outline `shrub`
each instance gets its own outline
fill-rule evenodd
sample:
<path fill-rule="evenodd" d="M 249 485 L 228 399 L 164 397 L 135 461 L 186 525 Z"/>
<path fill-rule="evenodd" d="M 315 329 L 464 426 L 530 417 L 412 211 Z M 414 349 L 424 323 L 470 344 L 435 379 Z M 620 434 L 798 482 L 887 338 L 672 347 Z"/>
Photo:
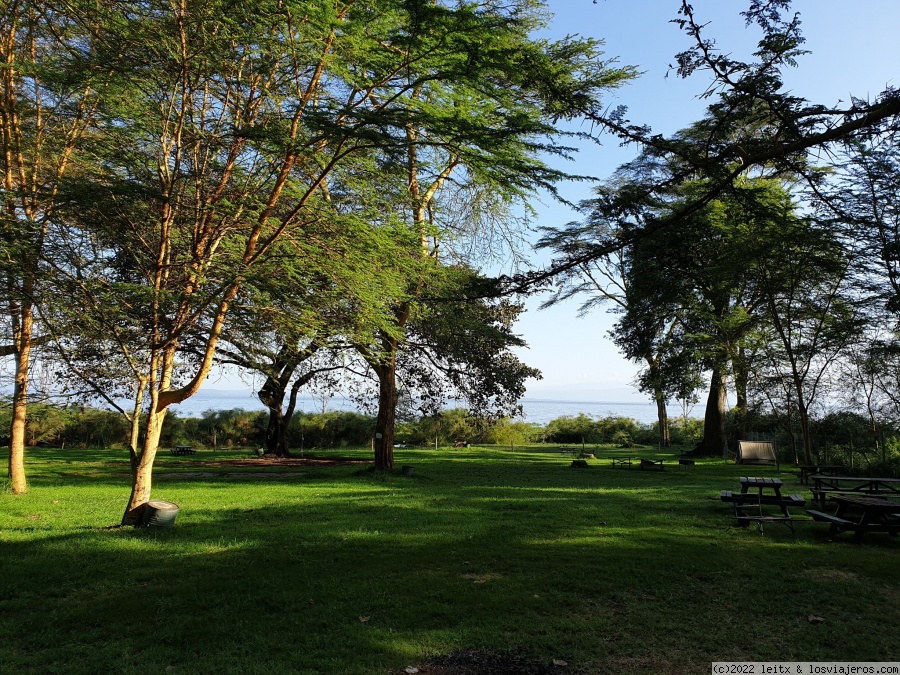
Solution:
<path fill-rule="evenodd" d="M 601 424 L 593 420 L 585 414 L 580 414 L 575 417 L 566 416 L 552 420 L 545 428 L 545 437 L 548 442 L 559 443 L 597 443 L 602 441 Z"/>
<path fill-rule="evenodd" d="M 336 411 L 323 413 L 295 413 L 288 428 L 288 442 L 292 448 L 329 448 L 368 445 L 374 433 L 375 419 L 355 412 Z"/>
<path fill-rule="evenodd" d="M 676 445 L 685 445 L 694 446 L 702 437 L 704 424 L 703 420 L 692 418 L 676 418 L 670 421 L 670 435 L 672 443 Z"/>
<path fill-rule="evenodd" d="M 543 433 L 543 428 L 537 424 L 518 421 L 514 422 L 507 418 L 500 418 L 492 423 L 486 431 L 483 438 L 483 442 L 499 445 L 522 445 L 539 441 Z"/>
<path fill-rule="evenodd" d="M 609 416 L 599 421 L 600 435 L 599 442 L 608 442 L 617 443 L 616 438 L 623 438 L 622 434 L 628 437 L 629 442 L 641 436 L 643 431 L 650 428 L 645 428 L 640 425 L 633 419 L 619 416 Z M 656 443 L 655 438 L 649 442 Z"/>
<path fill-rule="evenodd" d="M 483 430 L 478 419 L 470 415 L 466 409 L 460 408 L 448 409 L 434 415 L 423 416 L 415 423 L 414 441 L 419 444 L 428 445 L 446 445 L 456 442 L 480 442 L 483 437 Z"/>

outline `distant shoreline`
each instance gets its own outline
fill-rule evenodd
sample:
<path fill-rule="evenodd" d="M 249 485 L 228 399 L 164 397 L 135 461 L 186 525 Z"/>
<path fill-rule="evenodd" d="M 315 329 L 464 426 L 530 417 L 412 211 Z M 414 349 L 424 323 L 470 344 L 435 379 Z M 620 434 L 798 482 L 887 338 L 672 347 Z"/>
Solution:
<path fill-rule="evenodd" d="M 642 424 L 654 424 L 657 420 L 657 408 L 652 402 L 624 401 L 598 401 L 523 397 L 520 401 L 524 414 L 516 419 L 527 423 L 546 424 L 554 419 L 584 415 L 594 418 L 615 417 L 628 417 Z M 266 410 L 252 390 L 218 390 L 213 389 L 200 392 L 172 409 L 182 417 L 200 416 L 208 410 L 226 410 L 240 408 L 250 411 Z M 325 411 L 337 411 L 356 412 L 359 408 L 346 397 L 338 396 L 325 400 Z M 298 398 L 297 412 L 322 412 L 322 399 L 307 396 Z M 671 419 L 682 417 L 681 405 L 667 407 Z M 449 408 L 463 406 L 450 401 Z"/>

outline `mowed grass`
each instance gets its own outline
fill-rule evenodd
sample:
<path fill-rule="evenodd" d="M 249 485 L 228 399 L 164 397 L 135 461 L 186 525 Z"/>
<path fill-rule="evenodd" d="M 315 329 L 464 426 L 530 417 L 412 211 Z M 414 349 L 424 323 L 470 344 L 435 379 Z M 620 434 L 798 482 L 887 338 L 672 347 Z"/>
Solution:
<path fill-rule="evenodd" d="M 359 466 L 289 467 L 281 477 L 263 476 L 251 468 L 206 468 L 201 463 L 223 457 L 207 452 L 183 459 L 160 455 L 153 496 L 180 504 L 177 524 L 170 530 L 108 528 L 119 521 L 128 495 L 128 464 L 122 451 L 28 450 L 29 494 L 0 494 L 0 673 L 397 673 L 458 652 L 511 653 L 573 673 L 706 673 L 711 661 L 900 661 L 900 540 L 886 535 L 870 534 L 863 546 L 854 546 L 846 533 L 827 543 L 823 524 L 798 522 L 796 536 L 780 524 L 767 526 L 765 534 L 735 526 L 730 506 L 719 502 L 720 489 L 736 489 L 747 469 L 717 460 L 701 460 L 694 469 L 679 469 L 671 454 L 601 448 L 587 469 L 570 468 L 571 458 L 547 448 L 397 450 L 397 463 L 415 466 L 413 476 L 374 474 Z M 609 458 L 619 453 L 665 458 L 664 472 L 611 468 Z M 811 494 L 785 469 L 786 493 Z M 755 467 L 752 475 L 777 475 L 774 468 Z M 368 450 L 333 453 L 368 459 Z M 216 475 L 178 475 L 188 470 Z"/>

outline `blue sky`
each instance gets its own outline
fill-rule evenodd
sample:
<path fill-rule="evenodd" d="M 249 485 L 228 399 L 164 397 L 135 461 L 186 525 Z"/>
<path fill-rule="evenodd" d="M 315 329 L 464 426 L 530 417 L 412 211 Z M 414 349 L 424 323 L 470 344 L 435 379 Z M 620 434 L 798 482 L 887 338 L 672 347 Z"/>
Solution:
<path fill-rule="evenodd" d="M 613 105 L 627 105 L 631 121 L 649 124 L 657 132 L 672 133 L 702 116 L 706 103 L 697 98 L 707 84 L 702 74 L 683 81 L 673 72 L 666 76 L 675 54 L 689 46 L 688 38 L 669 20 L 678 16 L 679 0 L 557 0 L 550 3 L 555 15 L 549 35 L 579 34 L 605 40 L 605 57 L 616 57 L 619 63 L 637 66 L 643 74 L 638 80 L 613 93 L 607 100 Z M 851 97 L 874 97 L 888 85 L 900 87 L 900 0 L 795 0 L 793 9 L 800 12 L 809 55 L 802 57 L 797 68 L 785 73 L 786 85 L 796 94 L 829 105 Z M 529 381 L 527 397 L 573 400 L 645 400 L 631 385 L 638 367 L 622 358 L 606 335 L 615 319 L 601 309 L 583 318 L 577 318 L 578 302 L 574 300 L 547 310 L 537 311 L 541 298 L 528 301 L 528 310 L 516 328 L 530 346 L 519 352 L 522 359 L 543 372 L 543 381 Z M 739 13 L 747 4 L 741 0 L 691 0 L 697 17 L 707 24 L 708 35 L 715 38 L 722 49 L 736 56 L 749 56 L 760 36 L 755 27 L 746 28 Z M 605 178 L 636 153 L 635 147 L 620 148 L 616 139 L 607 136 L 602 147 L 585 144 L 568 171 Z M 557 226 L 578 218 L 576 213 L 558 204 L 539 205 L 539 224 Z M 562 195 L 574 202 L 590 197 L 590 183 L 575 183 L 562 186 Z"/>

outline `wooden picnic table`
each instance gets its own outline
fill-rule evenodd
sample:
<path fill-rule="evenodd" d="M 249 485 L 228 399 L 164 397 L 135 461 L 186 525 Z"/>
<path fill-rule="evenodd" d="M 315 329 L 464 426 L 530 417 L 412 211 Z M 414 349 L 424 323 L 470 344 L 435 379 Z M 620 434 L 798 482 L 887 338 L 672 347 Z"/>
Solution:
<path fill-rule="evenodd" d="M 816 521 L 830 523 L 829 535 L 833 535 L 845 530 L 854 530 L 853 542 L 859 544 L 864 533 L 869 530 L 885 531 L 895 536 L 900 532 L 900 504 L 884 498 L 870 496 L 838 494 L 830 497 L 838 505 L 834 515 L 814 510 L 806 511 Z"/>
<path fill-rule="evenodd" d="M 799 481 L 803 484 L 808 484 L 809 477 L 816 474 L 833 476 L 844 470 L 843 465 L 799 465 Z"/>
<path fill-rule="evenodd" d="M 793 506 L 805 507 L 805 499 L 800 495 L 782 495 L 781 490 L 783 483 L 781 479 L 764 477 L 745 477 L 739 479 L 741 489 L 738 494 L 724 489 L 720 496 L 722 501 L 734 503 L 735 517 L 741 526 L 748 526 L 750 522 L 755 522 L 762 534 L 764 522 L 779 522 L 785 524 L 793 531 L 793 520 L 787 507 Z M 763 510 L 763 506 L 777 506 L 781 512 L 780 516 L 769 515 Z"/>
<path fill-rule="evenodd" d="M 171 450 L 171 455 L 182 455 L 195 454 L 195 450 L 191 446 L 187 445 L 175 445 Z"/>
<path fill-rule="evenodd" d="M 814 501 L 818 500 L 823 509 L 827 495 L 850 494 L 865 496 L 887 496 L 900 497 L 900 478 L 861 477 L 833 476 L 816 474 L 809 477 L 813 482 L 812 490 Z"/>

